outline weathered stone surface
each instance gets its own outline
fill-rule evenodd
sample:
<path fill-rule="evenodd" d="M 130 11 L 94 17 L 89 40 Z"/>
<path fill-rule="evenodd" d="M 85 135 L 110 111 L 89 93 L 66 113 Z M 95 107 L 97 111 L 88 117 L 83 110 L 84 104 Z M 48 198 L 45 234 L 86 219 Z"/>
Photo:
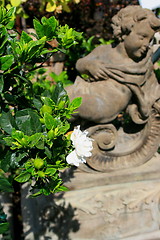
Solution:
<path fill-rule="evenodd" d="M 160 141 L 160 85 L 154 73 L 153 64 L 153 47 L 151 47 L 151 43 L 157 30 L 160 29 L 160 21 L 151 10 L 141 8 L 140 6 L 129 6 L 120 10 L 112 19 L 113 34 L 115 39 L 113 43 L 108 45 L 104 44 L 97 47 L 85 57 L 78 59 L 76 66 L 79 73 L 73 85 L 66 89 L 71 100 L 77 97 L 82 97 L 82 103 L 74 115 L 71 120 L 76 126 L 77 122 L 81 125 L 81 130 L 88 130 L 88 136 L 94 140 L 93 145 L 92 156 L 86 159 L 88 166 L 96 170 L 103 172 L 107 172 L 130 168 L 142 165 L 150 159 L 154 155 L 158 148 Z"/>
<path fill-rule="evenodd" d="M 160 239 L 160 210 L 159 206 L 160 194 L 160 181 L 159 177 L 160 163 L 160 155 L 156 154 L 150 162 L 138 167 L 119 172 L 105 173 L 90 173 L 84 172 L 79 169 L 73 169 L 63 174 L 71 178 L 66 184 L 71 190 L 63 194 L 58 194 L 57 196 L 48 198 L 42 197 L 35 199 L 25 198 L 28 193 L 28 188 L 24 188 L 22 204 L 25 236 L 25 240 L 39 240 L 51 239 L 56 240 L 60 239 L 69 240 L 124 240 L 155 240 Z"/>

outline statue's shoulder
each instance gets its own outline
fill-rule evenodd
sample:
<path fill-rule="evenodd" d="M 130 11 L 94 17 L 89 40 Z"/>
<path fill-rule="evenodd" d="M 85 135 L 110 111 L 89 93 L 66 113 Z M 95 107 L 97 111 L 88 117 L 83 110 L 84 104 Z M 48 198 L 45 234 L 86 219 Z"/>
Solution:
<path fill-rule="evenodd" d="M 102 51 L 111 51 L 113 48 L 111 44 L 103 44 L 98 46 L 94 49 L 96 49 Z"/>
<path fill-rule="evenodd" d="M 95 48 L 92 52 L 91 54 L 96 56 L 99 57 L 101 56 L 103 58 L 107 56 L 110 56 L 112 53 L 113 49 L 111 45 L 110 44 L 106 45 L 108 44 L 102 44 L 104 45 L 100 45 Z"/>

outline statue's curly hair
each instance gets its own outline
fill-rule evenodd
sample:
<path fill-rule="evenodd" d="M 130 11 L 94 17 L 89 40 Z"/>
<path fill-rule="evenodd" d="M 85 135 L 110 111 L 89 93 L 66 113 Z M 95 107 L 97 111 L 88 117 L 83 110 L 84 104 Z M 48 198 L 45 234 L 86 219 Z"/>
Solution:
<path fill-rule="evenodd" d="M 122 9 L 112 18 L 112 22 L 113 34 L 115 38 L 119 41 L 123 41 L 123 37 L 124 35 L 128 35 L 132 30 L 133 27 L 136 23 L 144 20 L 148 21 L 151 27 L 155 32 L 159 30 L 160 30 L 160 21 L 151 10 L 143 8 L 142 7 L 137 5 L 138 6 L 133 5 L 135 6 L 128 6 Z"/>

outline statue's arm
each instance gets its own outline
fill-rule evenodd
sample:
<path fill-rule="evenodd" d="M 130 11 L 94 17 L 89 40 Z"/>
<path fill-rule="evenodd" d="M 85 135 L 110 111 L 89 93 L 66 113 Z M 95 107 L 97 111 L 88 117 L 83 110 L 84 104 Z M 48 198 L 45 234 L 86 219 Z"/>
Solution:
<path fill-rule="evenodd" d="M 95 82 L 96 80 L 100 80 L 108 78 L 107 73 L 106 64 L 103 59 L 102 61 L 101 55 L 102 56 L 103 49 L 100 45 L 100 47 L 95 48 L 92 52 L 83 58 L 81 58 L 77 61 L 76 65 L 76 69 L 82 74 L 86 74 L 94 78 Z"/>
<path fill-rule="evenodd" d="M 86 57 L 82 58 L 79 59 L 76 63 L 76 68 L 78 71 L 79 72 L 82 74 L 88 74 L 89 76 L 90 72 L 90 66 L 88 65 L 92 64 L 92 60 L 89 59 L 87 55 Z"/>

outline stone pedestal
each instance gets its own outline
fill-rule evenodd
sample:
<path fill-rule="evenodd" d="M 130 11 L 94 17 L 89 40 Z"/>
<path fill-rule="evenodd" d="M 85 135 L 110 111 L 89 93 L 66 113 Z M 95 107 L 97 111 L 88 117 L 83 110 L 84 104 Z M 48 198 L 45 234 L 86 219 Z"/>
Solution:
<path fill-rule="evenodd" d="M 160 239 L 160 206 L 159 202 L 160 198 L 160 155 L 156 154 L 152 159 L 142 166 L 130 169 L 115 172 L 103 173 L 93 171 L 89 172 L 85 172 L 80 169 L 70 169 L 63 174 L 70 191 L 56 195 L 50 198 L 25 199 L 26 195 L 24 190 L 23 195 L 22 204 L 24 224 L 25 240 L 43 240 L 47 239 L 60 240 L 132 240 L 156 240 Z"/>

